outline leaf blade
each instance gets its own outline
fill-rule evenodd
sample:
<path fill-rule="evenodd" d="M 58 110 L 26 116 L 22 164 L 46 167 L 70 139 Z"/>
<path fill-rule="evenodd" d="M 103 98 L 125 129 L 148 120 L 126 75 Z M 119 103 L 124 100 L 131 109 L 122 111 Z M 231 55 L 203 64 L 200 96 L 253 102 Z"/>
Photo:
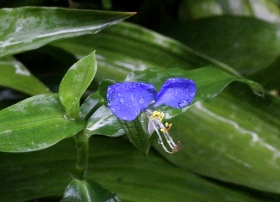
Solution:
<path fill-rule="evenodd" d="M 1 21 L 0 26 L 3 30 L 3 34 L 0 38 L 0 57 L 10 55 L 37 48 L 54 40 L 71 37 L 92 33 L 95 33 L 108 26 L 118 23 L 119 21 L 131 16 L 134 13 L 107 12 L 97 11 L 56 8 L 22 7 L 21 8 L 5 9 L 0 9 L 0 15 Z"/>
<path fill-rule="evenodd" d="M 0 129 L 0 150 L 7 152 L 26 152 L 40 150 L 51 146 L 63 139 L 72 136 L 84 128 L 86 123 L 68 120 L 64 116 L 64 109 L 60 102 L 57 94 L 46 94 L 32 97 L 0 111 L 0 118 L 1 122 Z"/>
<path fill-rule="evenodd" d="M 80 100 L 85 91 L 88 87 L 92 81 L 94 77 L 97 70 L 97 65 L 95 56 L 95 52 L 93 52 L 87 56 L 73 65 L 72 66 L 67 72 L 64 76 L 60 84 L 59 89 L 59 96 L 62 104 L 65 108 L 66 111 L 66 115 L 70 118 L 78 119 L 79 118 L 79 114 Z"/>
<path fill-rule="evenodd" d="M 22 63 L 11 57 L 3 60 L 0 60 L 0 72 L 1 70 L 0 79 L 0 85 L 3 86 L 11 88 L 25 93 L 30 95 L 34 95 L 48 93 L 51 91 L 47 87 L 34 76 L 30 73 Z"/>

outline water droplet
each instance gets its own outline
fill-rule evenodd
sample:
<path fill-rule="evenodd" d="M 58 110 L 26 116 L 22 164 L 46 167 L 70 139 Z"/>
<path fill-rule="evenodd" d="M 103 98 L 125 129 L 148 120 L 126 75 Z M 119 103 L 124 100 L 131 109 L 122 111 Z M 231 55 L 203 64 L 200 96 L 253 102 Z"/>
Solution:
<path fill-rule="evenodd" d="M 116 94 L 120 97 L 121 97 L 121 93 Z"/>
<path fill-rule="evenodd" d="M 142 98 L 140 98 L 139 101 L 140 104 L 143 104 L 145 100 Z"/>
<path fill-rule="evenodd" d="M 75 118 L 70 118 L 65 114 L 64 113 L 64 118 L 71 121 L 75 120 Z"/>
<path fill-rule="evenodd" d="M 124 101 L 124 98 L 120 98 L 120 101 L 123 105 Z"/>
<path fill-rule="evenodd" d="M 131 95 L 131 100 L 133 101 L 135 99 L 134 95 Z"/>
<path fill-rule="evenodd" d="M 182 108 L 186 106 L 188 102 L 185 100 L 183 100 L 179 102 L 178 105 L 179 108 Z"/>
<path fill-rule="evenodd" d="M 116 106 L 117 110 L 121 109 L 120 108 L 119 105 Z"/>

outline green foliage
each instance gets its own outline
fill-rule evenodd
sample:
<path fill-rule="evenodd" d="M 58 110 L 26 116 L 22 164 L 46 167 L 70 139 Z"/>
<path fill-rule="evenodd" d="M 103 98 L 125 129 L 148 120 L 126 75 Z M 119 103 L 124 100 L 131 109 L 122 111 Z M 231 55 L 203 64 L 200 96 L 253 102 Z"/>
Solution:
<path fill-rule="evenodd" d="M 62 104 L 65 108 L 67 118 L 72 119 L 79 119 L 79 115 L 80 100 L 82 96 L 92 81 L 95 75 L 97 69 L 97 65 L 95 56 L 94 52 L 76 63 L 71 67 L 63 78 L 60 84 L 59 91 L 60 100 Z"/>
<path fill-rule="evenodd" d="M 84 180 L 73 179 L 69 185 L 67 187 L 65 191 L 63 199 L 60 201 L 65 202 L 86 201 L 91 202 L 98 201 L 119 202 L 120 200 L 117 196 L 104 189 L 104 188 L 97 183 L 93 181 L 89 180 L 86 181 Z"/>
<path fill-rule="evenodd" d="M 64 38 L 78 36 L 86 34 L 95 33 L 106 27 L 117 23 L 124 18 L 130 17 L 134 13 L 101 12 L 103 11 L 72 10 L 71 9 L 55 8 L 25 7 L 20 8 L 8 9 L 0 9 L 0 16 L 1 20 L 0 27 L 2 27 L 3 33 L 0 38 L 1 43 L 0 46 L 0 57 L 22 52 L 40 47 L 52 41 Z"/>
<path fill-rule="evenodd" d="M 39 94 L 48 93 L 50 92 L 49 89 L 34 76 L 31 73 L 23 64 L 11 56 L 0 61 L 0 67 L 1 71 L 0 78 L 0 85 L 3 86 L 15 89 L 16 90 L 23 92 L 30 95 L 35 95 Z"/>
<path fill-rule="evenodd" d="M 90 200 L 94 201 L 119 200 L 113 193 L 117 193 L 122 201 L 179 201 L 183 198 L 189 201 L 280 201 L 280 171 L 279 159 L 280 147 L 280 120 L 279 77 L 280 52 L 279 45 L 279 2 L 258 0 L 254 2 L 235 1 L 235 6 L 229 1 L 195 1 L 185 0 L 180 4 L 176 1 L 155 1 L 143 2 L 137 16 L 130 21 L 146 25 L 157 33 L 135 24 L 118 22 L 134 14 L 130 12 L 110 12 L 76 9 L 37 7 L 28 7 L 0 9 L 0 26 L 4 32 L 0 37 L 0 85 L 33 96 L 0 111 L 0 171 L 0 199 L 4 201 L 22 201 L 48 197 L 62 198 L 65 187 L 69 184 L 64 193 L 64 201 L 77 201 Z M 147 121 L 140 116 L 134 122 L 124 122 L 116 118 L 109 109 L 106 102 L 107 87 L 117 81 L 140 81 L 154 84 L 158 90 L 166 79 L 177 76 L 193 79 L 198 89 L 194 103 L 183 109 L 174 109 L 164 106 L 156 108 L 166 114 L 165 119 L 173 123 L 170 133 L 175 141 L 181 141 L 182 149 L 174 155 L 166 154 L 157 142 L 154 134 L 150 139 L 147 133 Z M 64 53 L 79 60 L 67 71 L 60 84 L 52 79 L 66 72 L 58 65 L 53 72 L 42 72 L 50 66 L 32 55 L 43 50 L 34 50 L 44 45 L 44 58 L 65 64 L 69 58 L 63 58 Z M 0 91 L 0 106 L 6 106 L 14 92 Z M 100 8 L 126 10 L 112 1 L 102 1 Z M 59 93 L 50 93 L 50 89 L 37 78 L 45 76 Z M 7 7 L 19 5 L 15 1 L 3 2 Z M 78 159 L 75 154 L 75 146 L 68 137 L 74 137 L 78 154 Z M 74 2 L 73 6 L 90 8 L 82 1 L 80 5 Z M 132 144 L 145 155 L 153 147 L 147 157 L 135 149 Z M 33 58 L 31 63 L 27 62 L 21 58 Z M 176 7 L 175 13 L 168 13 L 171 9 Z M 71 182 L 69 173 L 75 173 Z M 90 5 L 99 8 L 96 2 Z M 73 166 L 77 158 L 76 171 Z M 148 19 L 153 9 L 152 19 Z M 176 20 L 172 17 L 176 12 Z M 274 94 L 269 93 L 272 88 Z M 92 180 L 98 181 L 102 186 Z"/>
<path fill-rule="evenodd" d="M 61 104 L 57 94 L 46 94 L 44 95 L 38 95 L 27 99 L 0 111 L 0 118 L 1 122 L 0 131 L 0 150 L 8 152 L 26 152 L 43 149 L 51 146 L 64 138 L 70 137 L 82 130 L 85 126 L 85 122 L 81 121 L 70 120 L 65 118 L 65 110 Z"/>

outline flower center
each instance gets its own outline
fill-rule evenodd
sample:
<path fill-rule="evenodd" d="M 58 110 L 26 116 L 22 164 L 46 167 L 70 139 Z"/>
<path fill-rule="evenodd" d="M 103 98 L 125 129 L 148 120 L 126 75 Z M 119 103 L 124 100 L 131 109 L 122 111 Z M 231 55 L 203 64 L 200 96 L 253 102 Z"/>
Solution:
<path fill-rule="evenodd" d="M 176 145 L 173 140 L 173 139 L 170 135 L 168 131 L 169 131 L 172 125 L 172 123 L 165 122 L 165 126 L 162 122 L 162 121 L 164 117 L 164 113 L 163 112 L 155 111 L 150 110 L 152 109 L 147 109 L 146 112 L 145 112 L 149 120 L 148 127 L 149 135 L 153 135 L 152 134 L 155 130 L 157 134 L 159 139 L 158 140 L 159 144 L 161 144 L 164 150 L 169 153 L 175 153 L 180 150 L 181 144 L 179 140 Z M 167 149 L 163 140 L 162 136 L 163 136 L 166 142 L 171 149 L 171 151 Z"/>

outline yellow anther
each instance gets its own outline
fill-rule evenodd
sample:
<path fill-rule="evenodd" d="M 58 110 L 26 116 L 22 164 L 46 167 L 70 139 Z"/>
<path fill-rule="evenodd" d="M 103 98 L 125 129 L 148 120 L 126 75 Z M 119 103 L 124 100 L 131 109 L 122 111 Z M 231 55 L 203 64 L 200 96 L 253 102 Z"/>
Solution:
<path fill-rule="evenodd" d="M 172 123 L 170 123 L 167 122 L 166 121 L 165 126 L 167 130 L 167 131 L 171 129 L 172 125 Z"/>
<path fill-rule="evenodd" d="M 162 121 L 164 117 L 164 113 L 163 112 L 155 111 L 154 111 L 151 116 L 150 118 L 153 120 L 155 118 L 156 118 L 160 121 Z"/>
<path fill-rule="evenodd" d="M 172 125 L 172 123 L 170 123 L 166 122 L 165 124 L 165 128 L 161 128 L 160 131 L 163 132 L 168 132 L 170 129 Z"/>

